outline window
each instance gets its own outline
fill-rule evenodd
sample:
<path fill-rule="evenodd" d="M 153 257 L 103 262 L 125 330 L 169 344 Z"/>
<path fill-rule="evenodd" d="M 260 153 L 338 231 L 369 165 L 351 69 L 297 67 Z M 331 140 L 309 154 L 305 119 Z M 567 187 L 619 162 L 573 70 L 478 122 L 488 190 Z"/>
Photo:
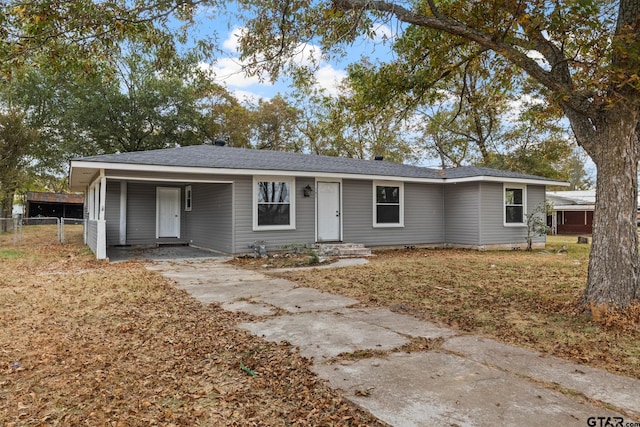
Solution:
<path fill-rule="evenodd" d="M 391 182 L 374 182 L 374 216 L 373 227 L 403 227 L 403 184 Z"/>
<path fill-rule="evenodd" d="M 505 225 L 521 225 L 525 223 L 526 203 L 525 205 L 526 195 L 526 187 L 519 186 L 505 185 L 504 188 L 504 204 L 505 208 L 504 215 L 504 221 Z"/>
<path fill-rule="evenodd" d="M 254 178 L 254 230 L 295 229 L 294 188 L 294 180 L 291 178 L 283 178 L 279 179 L 269 178 Z"/>
<path fill-rule="evenodd" d="M 189 185 L 185 187 L 185 205 L 184 210 L 187 211 L 191 211 L 192 209 L 192 187 L 193 186 Z"/>

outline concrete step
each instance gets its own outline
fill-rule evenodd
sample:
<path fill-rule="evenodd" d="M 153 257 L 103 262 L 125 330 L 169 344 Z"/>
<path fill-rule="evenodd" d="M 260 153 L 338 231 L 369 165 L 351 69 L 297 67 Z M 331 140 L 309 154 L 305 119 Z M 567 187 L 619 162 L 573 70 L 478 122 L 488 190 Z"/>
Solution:
<path fill-rule="evenodd" d="M 371 256 L 371 250 L 362 244 L 348 243 L 332 243 L 328 244 L 319 244 L 317 249 L 320 256 L 328 256 L 351 257 Z"/>

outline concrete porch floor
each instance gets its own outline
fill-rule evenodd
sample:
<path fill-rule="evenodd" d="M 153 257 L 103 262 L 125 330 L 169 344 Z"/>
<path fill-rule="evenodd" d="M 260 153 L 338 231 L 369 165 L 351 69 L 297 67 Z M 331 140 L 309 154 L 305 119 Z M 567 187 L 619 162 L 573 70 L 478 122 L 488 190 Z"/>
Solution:
<path fill-rule="evenodd" d="M 218 252 L 188 246 L 178 245 L 162 245 L 158 246 L 139 246 L 123 247 L 119 246 L 107 248 L 107 256 L 110 262 L 119 262 L 133 260 L 133 259 L 151 261 L 160 261 L 198 259 L 216 258 L 217 259 L 229 259 L 229 255 Z"/>

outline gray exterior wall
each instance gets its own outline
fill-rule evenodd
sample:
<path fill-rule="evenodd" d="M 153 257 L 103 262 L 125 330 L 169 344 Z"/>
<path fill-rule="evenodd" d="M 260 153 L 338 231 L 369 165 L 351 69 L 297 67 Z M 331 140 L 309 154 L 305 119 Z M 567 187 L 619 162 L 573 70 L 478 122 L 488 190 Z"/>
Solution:
<path fill-rule="evenodd" d="M 446 243 L 450 244 L 473 245 L 478 245 L 480 241 L 480 201 L 481 197 L 480 192 L 480 183 L 460 183 L 444 185 L 444 192 L 445 230 Z"/>
<path fill-rule="evenodd" d="M 303 188 L 308 185 L 315 189 L 315 178 L 295 178 L 296 228 L 292 230 L 253 230 L 253 176 L 224 176 L 201 174 L 167 174 L 132 171 L 107 171 L 107 177 L 124 176 L 135 179 L 127 183 L 127 244 L 152 244 L 176 239 L 156 239 L 156 187 L 179 187 L 181 191 L 181 236 L 179 241 L 228 253 L 244 253 L 253 251 L 251 245 L 257 241 L 265 241 L 269 250 L 277 250 L 286 245 L 312 243 L 316 236 L 316 192 L 310 197 L 303 197 Z M 503 184 L 486 182 L 443 184 L 404 183 L 404 227 L 373 227 L 373 181 L 345 179 L 341 182 L 342 196 L 342 241 L 350 243 L 360 243 L 370 246 L 437 244 L 469 245 L 473 246 L 526 243 L 526 227 L 504 227 Z M 107 208 L 105 214 L 107 233 L 107 245 L 119 244 L 120 181 L 107 179 Z M 529 185 L 527 189 L 527 205 L 529 212 L 545 200 L 545 187 Z M 192 212 L 184 212 L 184 185 L 192 185 Z M 89 224 L 88 242 L 96 240 L 96 228 Z M 543 235 L 533 240 L 540 243 L 545 240 Z"/>
<path fill-rule="evenodd" d="M 199 246 L 224 252 L 231 252 L 233 247 L 232 184 L 219 184 L 197 183 L 192 185 L 194 207 L 191 212 L 184 212 L 184 183 L 151 183 L 127 181 L 127 244 L 134 245 L 176 241 L 170 238 L 156 239 L 156 187 L 180 187 L 180 205 L 181 226 L 179 242 L 190 243 Z M 107 180 L 107 195 L 105 216 L 107 233 L 107 246 L 119 245 L 120 227 L 120 181 Z"/>
<path fill-rule="evenodd" d="M 127 189 L 127 216 L 126 220 L 127 226 L 127 244 L 151 244 L 156 242 L 156 184 L 152 184 L 135 182 L 128 182 Z"/>
<path fill-rule="evenodd" d="M 105 214 L 106 226 L 106 232 L 107 246 L 119 245 L 120 213 L 120 182 L 112 181 L 107 181 Z"/>
<path fill-rule="evenodd" d="M 200 184 L 192 184 L 192 210 L 188 212 L 183 212 L 185 225 L 185 235 L 193 245 L 228 253 L 233 252 L 233 206 L 232 202 L 233 184 Z"/>
<path fill-rule="evenodd" d="M 503 195 L 504 187 L 502 183 L 479 183 L 480 205 L 481 209 L 479 214 L 480 224 L 479 230 L 480 232 L 479 245 L 500 244 L 526 243 L 527 234 L 527 230 L 526 226 L 504 226 L 504 200 Z M 526 198 L 527 212 L 532 212 L 539 204 L 544 204 L 545 198 L 545 190 L 544 186 L 537 186 L 527 185 Z M 546 241 L 545 236 L 537 236 L 533 238 L 533 242 L 542 242 Z"/>
<path fill-rule="evenodd" d="M 314 186 L 316 181 L 312 178 L 295 178 L 296 224 L 295 230 L 275 230 L 253 231 L 253 177 L 246 177 L 237 177 L 234 185 L 235 225 L 236 230 L 234 252 L 239 253 L 253 252 L 250 245 L 257 241 L 264 241 L 268 250 L 278 250 L 284 245 L 311 243 L 315 241 L 315 197 L 303 198 L 303 190 L 306 185 Z"/>
<path fill-rule="evenodd" d="M 87 220 L 87 241 L 86 243 L 93 252 L 97 254 L 97 221 L 93 220 Z"/>
<path fill-rule="evenodd" d="M 342 209 L 343 225 L 343 241 L 351 243 L 360 243 L 372 246 L 426 244 L 437 244 L 444 243 L 445 233 L 444 234 L 443 186 L 438 184 L 404 183 L 404 227 L 391 227 L 387 228 L 373 227 L 373 181 L 365 180 L 343 180 L 343 205 Z"/>

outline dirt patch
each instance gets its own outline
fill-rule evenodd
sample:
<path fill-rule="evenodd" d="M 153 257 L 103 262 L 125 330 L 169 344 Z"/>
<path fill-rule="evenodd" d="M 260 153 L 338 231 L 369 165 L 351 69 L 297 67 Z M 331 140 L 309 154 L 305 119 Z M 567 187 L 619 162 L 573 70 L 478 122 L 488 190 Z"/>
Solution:
<path fill-rule="evenodd" d="M 336 257 L 318 257 L 317 255 L 304 253 L 300 254 L 294 253 L 283 253 L 281 254 L 273 254 L 266 257 L 254 257 L 250 255 L 234 257 L 229 263 L 241 267 L 255 270 L 306 267 L 313 267 L 332 264 L 339 259 Z"/>
<path fill-rule="evenodd" d="M 137 261 L 112 264 L 97 262 L 80 243 L 81 237 L 75 236 L 72 244 L 47 246 L 22 246 L 15 248 L 2 244 L 3 257 L 0 263 L 0 399 L 3 403 L 0 415 L 0 425 L 103 425 L 126 426 L 171 425 L 384 425 L 330 389 L 309 371 L 309 362 L 288 344 L 272 344 L 235 329 L 235 323 L 249 319 L 244 315 L 225 311 L 214 305 L 204 306 Z"/>

